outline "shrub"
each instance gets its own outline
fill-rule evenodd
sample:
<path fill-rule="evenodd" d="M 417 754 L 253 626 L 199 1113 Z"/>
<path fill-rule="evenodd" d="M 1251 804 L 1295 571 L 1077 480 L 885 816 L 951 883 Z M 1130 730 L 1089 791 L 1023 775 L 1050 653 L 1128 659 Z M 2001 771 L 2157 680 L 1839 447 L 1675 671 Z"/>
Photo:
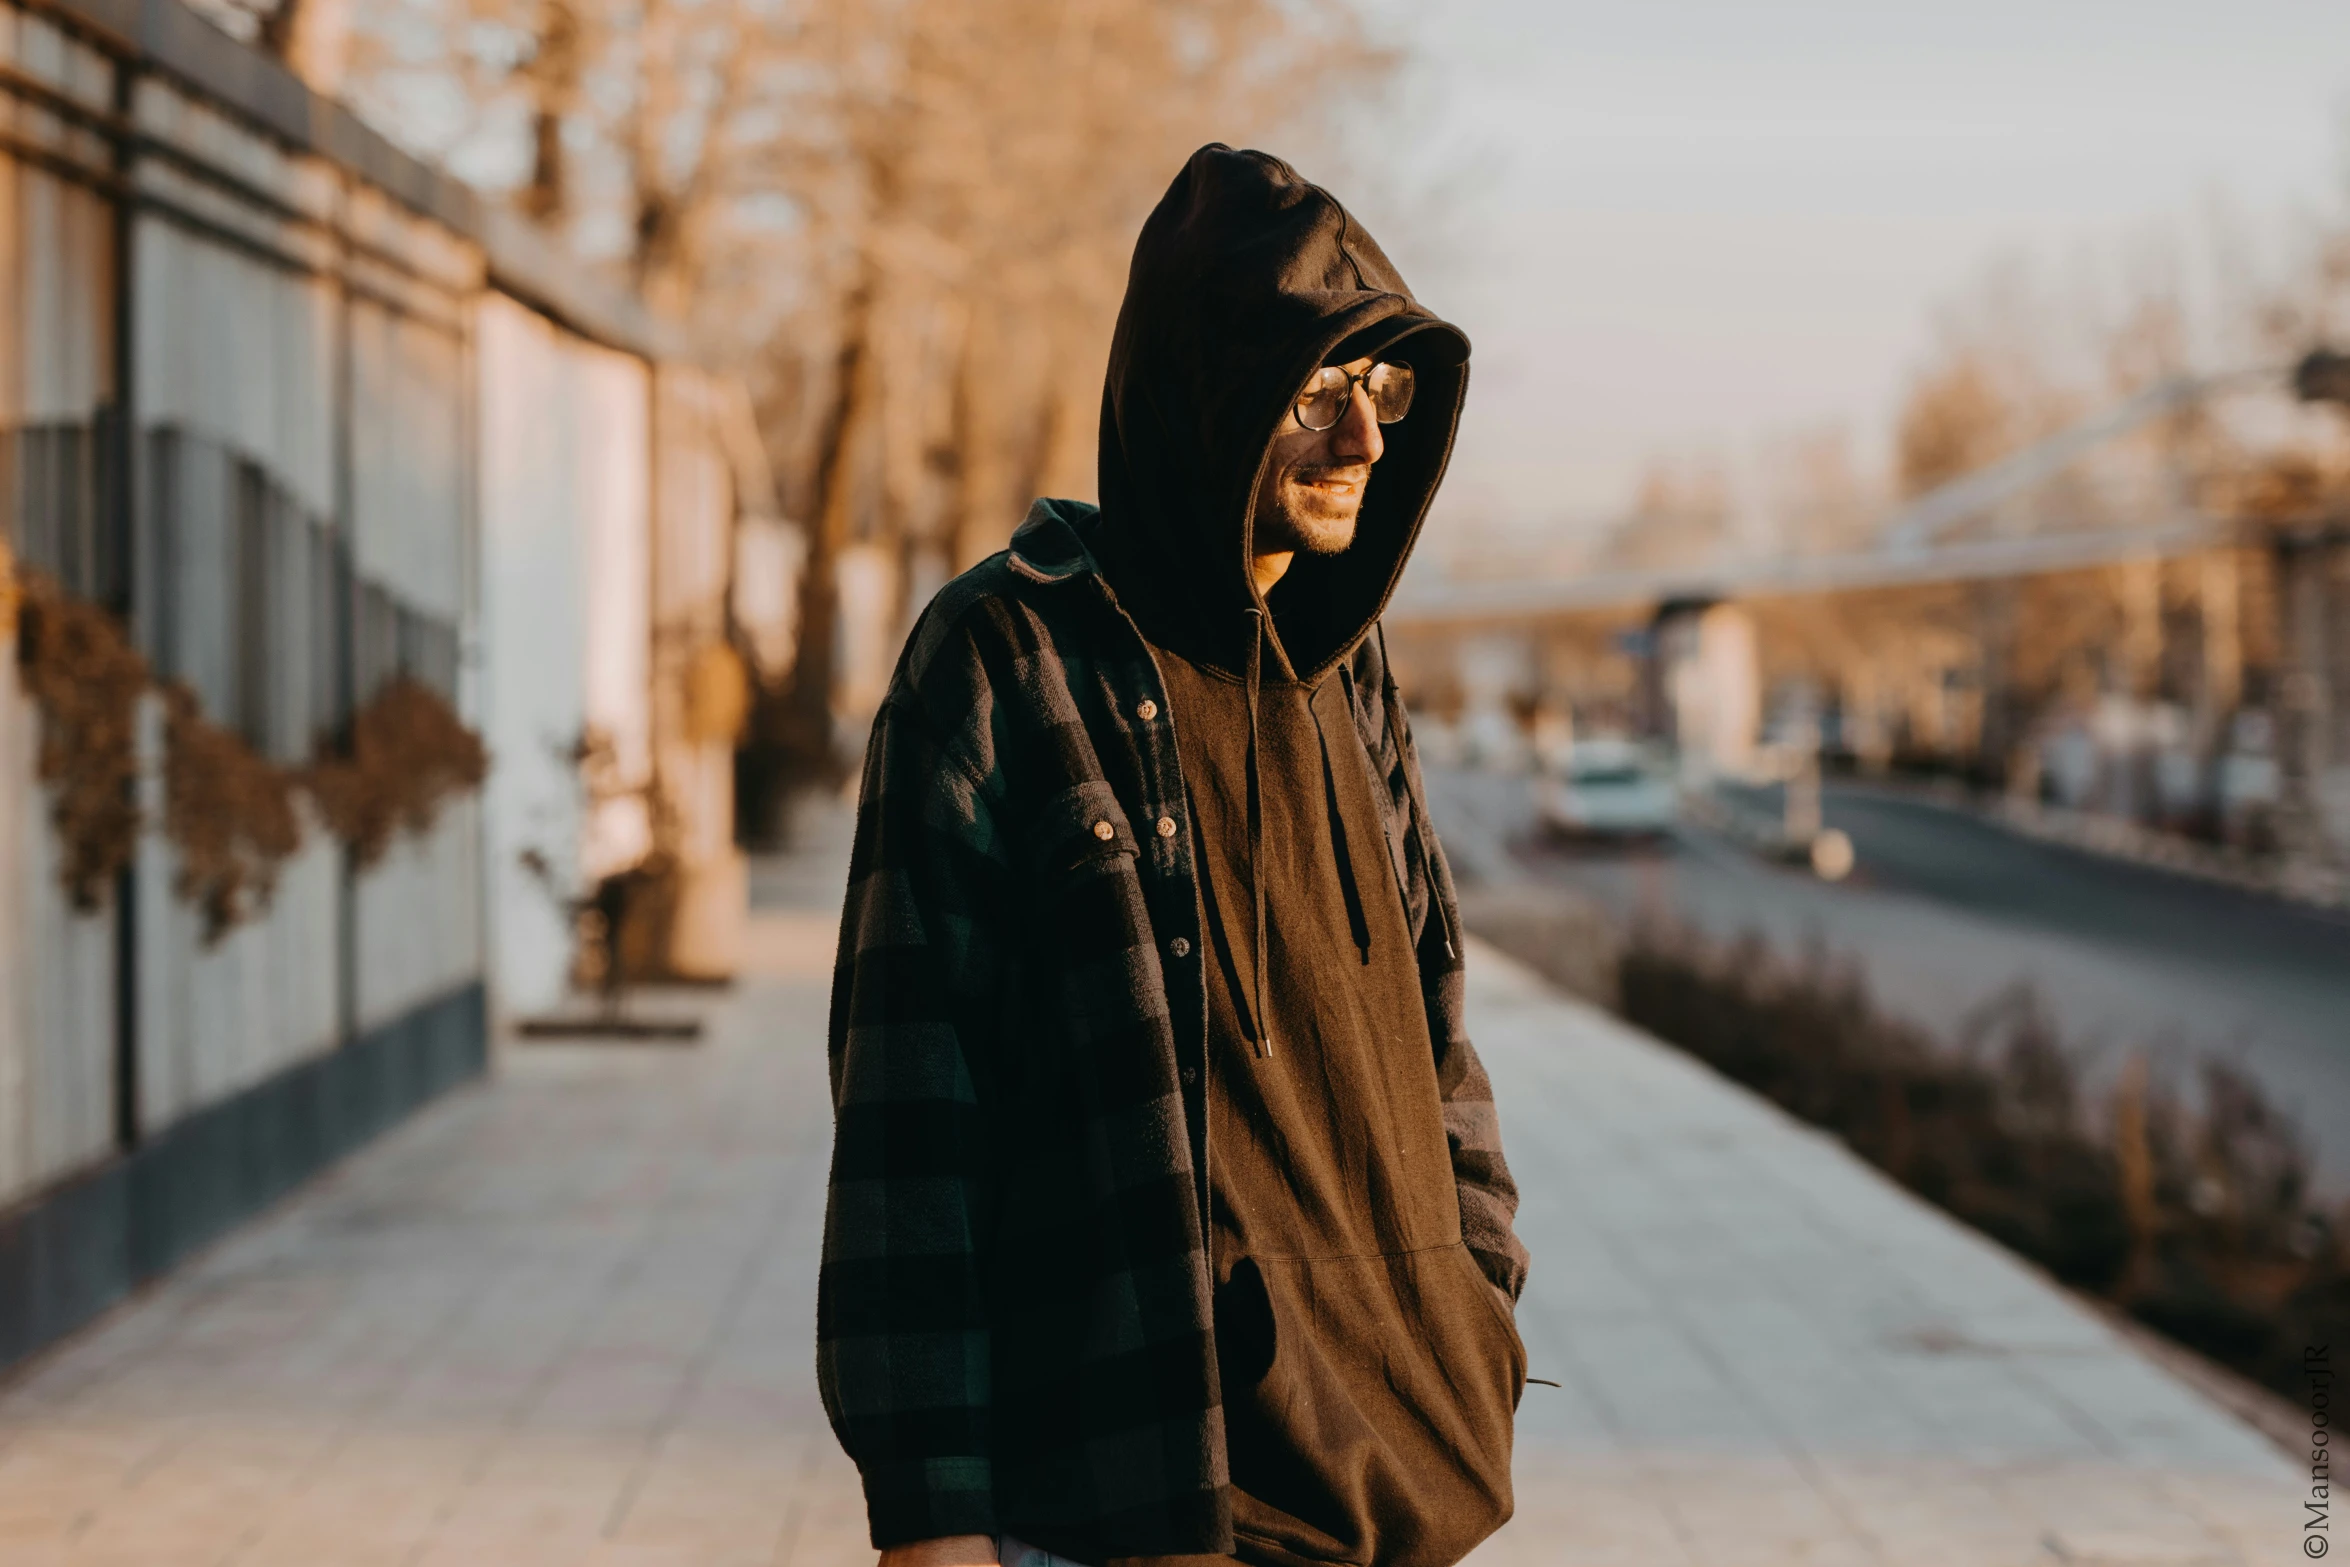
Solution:
<path fill-rule="evenodd" d="M 301 846 L 295 791 L 311 793 L 329 830 L 348 846 L 359 869 L 377 862 L 397 830 L 424 831 L 451 796 L 479 788 L 489 765 L 481 741 L 436 692 L 404 676 L 389 683 L 354 716 L 345 750 L 301 768 L 280 768 L 205 715 L 195 693 L 177 682 L 164 686 L 164 830 L 179 855 L 174 892 L 201 910 L 209 943 L 266 907 L 281 864 Z M 15 611 L 17 667 L 41 718 L 38 777 L 52 791 L 52 817 L 61 850 L 60 878 L 77 910 L 95 911 L 135 853 L 143 823 L 138 800 L 137 704 L 156 679 L 115 615 L 64 591 L 42 574 L 16 569 L 0 553 L 0 611 Z"/>
<path fill-rule="evenodd" d="M 2084 1098 L 2071 1051 L 2029 990 L 2013 990 L 1970 1019 L 1955 1047 L 1878 1007 L 1855 970 L 1818 951 L 1789 962 L 1752 937 L 1723 946 L 1674 928 L 1636 931 L 1619 964 L 1622 1015 L 1843 1141 L 1896 1180 L 2076 1287 L 2103 1297 L 2194 1350 L 2283 1392 L 2298 1392 L 2302 1344 L 2328 1341 L 2350 1312 L 2350 1256 L 2341 1226 L 2316 1194 L 2303 1137 L 2240 1070 L 2208 1061 L 2194 1107 L 2152 1080 L 2143 1056 L 2131 1061 L 2102 1116 Z"/>
<path fill-rule="evenodd" d="M 349 847 L 356 865 L 363 869 L 379 862 L 396 831 L 425 832 L 449 798 L 479 788 L 488 771 L 488 756 L 482 743 L 438 692 L 405 675 L 386 684 L 354 717 L 345 754 L 316 761 L 302 776 L 331 832 Z"/>
<path fill-rule="evenodd" d="M 179 854 L 175 891 L 202 913 L 208 944 L 268 906 L 279 866 L 300 847 L 301 835 L 289 774 L 252 750 L 238 736 L 204 717 L 195 694 L 177 682 L 166 688 L 165 830 Z"/>
<path fill-rule="evenodd" d="M 135 854 L 140 822 L 134 787 L 138 771 L 135 723 L 138 699 L 149 681 L 149 669 L 115 617 L 97 605 L 69 596 L 45 575 L 20 570 L 16 652 L 21 677 L 41 716 L 37 776 L 52 792 L 52 818 L 61 851 L 60 878 L 74 907 L 86 913 L 101 908 L 114 881 Z"/>

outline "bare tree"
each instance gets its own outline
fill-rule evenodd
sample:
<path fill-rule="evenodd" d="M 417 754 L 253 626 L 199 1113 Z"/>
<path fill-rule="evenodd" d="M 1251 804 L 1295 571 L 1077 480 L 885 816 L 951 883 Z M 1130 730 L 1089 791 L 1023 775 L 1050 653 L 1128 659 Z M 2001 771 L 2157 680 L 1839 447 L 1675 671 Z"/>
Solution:
<path fill-rule="evenodd" d="M 2017 443 L 2020 418 L 1988 369 L 1976 355 L 1961 352 L 1953 360 L 1918 377 L 1900 416 L 1896 437 L 1896 462 L 1902 491 L 1913 495 L 1923 493 L 2007 454 Z"/>
<path fill-rule="evenodd" d="M 888 14 L 895 46 L 874 51 L 873 10 L 844 16 L 827 74 L 841 92 L 831 117 L 842 155 L 803 198 L 844 282 L 837 296 L 813 302 L 838 325 L 830 360 L 801 370 L 830 381 L 806 457 L 811 543 L 802 599 L 803 651 L 783 723 L 804 758 L 829 756 L 833 559 L 855 539 L 880 539 L 901 555 L 964 565 L 1001 544 L 1030 498 L 1045 488 L 1090 492 L 1093 411 L 1132 236 L 1148 206 L 1191 148 L 1216 136 L 1241 142 L 1300 123 L 1299 79 L 1327 92 L 1375 76 L 1386 64 L 1349 10 L 1332 3 L 1296 6 L 1249 0 L 909 0 Z M 883 332 L 927 309 L 944 332 Z M 944 390 L 939 397 L 890 395 L 910 383 Z M 918 423 L 913 430 L 877 428 L 891 419 Z"/>
<path fill-rule="evenodd" d="M 1135 228 L 1184 157 L 1199 143 L 1311 135 L 1390 66 L 1352 0 L 389 0 L 364 14 L 352 70 L 358 101 L 419 148 L 495 174 L 525 208 L 626 278 L 752 379 L 787 507 L 807 531 L 797 667 L 763 707 L 758 730 L 818 775 L 834 767 L 838 562 L 850 547 L 875 544 L 896 555 L 901 584 L 967 564 L 1001 544 L 1037 492 L 1089 493 L 1101 371 Z"/>

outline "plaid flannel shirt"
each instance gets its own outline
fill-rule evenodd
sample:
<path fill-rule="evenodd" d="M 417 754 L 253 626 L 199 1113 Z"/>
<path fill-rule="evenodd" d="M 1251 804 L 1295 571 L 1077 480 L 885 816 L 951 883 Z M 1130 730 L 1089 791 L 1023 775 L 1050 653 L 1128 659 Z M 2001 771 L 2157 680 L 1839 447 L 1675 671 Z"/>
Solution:
<path fill-rule="evenodd" d="M 1187 820 L 1183 779 L 1153 655 L 1110 592 L 1083 540 L 1092 507 L 1040 500 L 1005 550 L 943 588 L 912 632 L 870 737 L 831 1003 L 829 1050 L 836 1128 L 817 1310 L 820 1390 L 837 1436 L 862 1473 L 875 1545 L 1004 1530 L 1080 1557 L 1230 1551 L 1232 1544 L 1206 1249 L 1206 1002 L 1190 835 L 1149 830 L 1162 816 Z M 1465 1239 L 1487 1276 L 1514 1299 L 1526 1270 L 1489 1082 L 1466 1036 L 1452 881 L 1425 814 L 1416 764 L 1375 635 L 1346 665 L 1357 729 L 1385 790 L 1390 849 L 1415 940 Z"/>

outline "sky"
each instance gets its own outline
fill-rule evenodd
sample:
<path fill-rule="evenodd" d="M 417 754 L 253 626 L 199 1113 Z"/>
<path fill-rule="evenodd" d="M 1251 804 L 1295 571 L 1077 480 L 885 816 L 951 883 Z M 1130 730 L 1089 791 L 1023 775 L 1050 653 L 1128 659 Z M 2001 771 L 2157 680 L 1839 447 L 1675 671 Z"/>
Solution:
<path fill-rule="evenodd" d="M 2212 230 L 2214 210 L 2230 211 L 2226 226 L 2279 241 L 2350 203 L 2350 4 L 2340 0 L 1985 0 L 1928 6 L 1909 0 L 1462 0 L 1413 6 L 1396 1 L 1386 23 L 1412 59 L 1388 116 L 1405 149 L 1386 187 L 1350 198 L 1425 301 L 1466 329 L 1476 349 L 1469 408 L 1438 520 L 1523 531 L 1582 526 L 1622 509 L 1653 459 L 1738 454 L 1803 430 L 1845 426 L 1863 457 L 1881 453 L 1904 388 L 1931 351 L 1935 311 L 2004 259 L 2046 264 Z"/>

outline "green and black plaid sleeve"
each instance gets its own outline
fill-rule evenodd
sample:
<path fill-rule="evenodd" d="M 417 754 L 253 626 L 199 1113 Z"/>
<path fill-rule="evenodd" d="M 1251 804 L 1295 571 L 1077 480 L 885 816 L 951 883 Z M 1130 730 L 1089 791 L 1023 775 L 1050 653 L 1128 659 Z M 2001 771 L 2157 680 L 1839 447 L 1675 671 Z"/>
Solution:
<path fill-rule="evenodd" d="M 978 1091 L 1007 867 L 984 782 L 965 746 L 946 742 L 920 694 L 901 678 L 876 720 L 867 755 L 832 1001 L 829 1047 L 836 1130 L 818 1297 L 819 1383 L 835 1432 L 862 1473 L 876 1546 L 997 1529 L 990 1446 L 990 1345 L 981 1269 L 988 1177 Z M 985 727 L 985 692 L 974 690 L 943 697 L 964 706 L 955 741 Z"/>

